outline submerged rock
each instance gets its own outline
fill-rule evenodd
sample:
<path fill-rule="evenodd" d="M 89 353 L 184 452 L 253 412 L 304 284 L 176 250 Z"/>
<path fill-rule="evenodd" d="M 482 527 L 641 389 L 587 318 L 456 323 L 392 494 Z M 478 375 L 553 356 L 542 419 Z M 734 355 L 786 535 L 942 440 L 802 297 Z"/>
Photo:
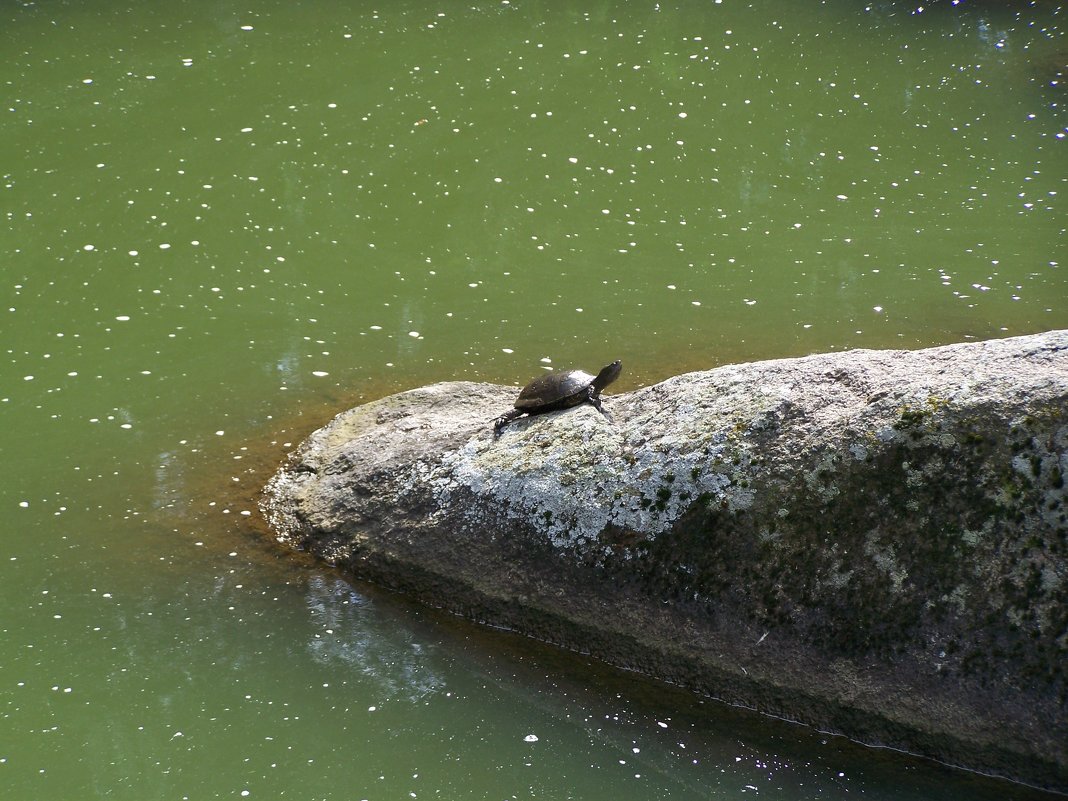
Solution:
<path fill-rule="evenodd" d="M 729 366 L 675 377 L 649 388 L 603 398 L 613 424 L 590 406 L 515 421 L 495 441 L 491 422 L 515 400 L 515 388 L 448 382 L 413 390 L 344 412 L 305 441 L 267 485 L 261 505 L 280 541 L 438 606 L 584 652 L 727 701 L 850 736 L 1046 787 L 1068 790 L 1068 506 L 1068 330 L 917 351 L 857 351 Z"/>

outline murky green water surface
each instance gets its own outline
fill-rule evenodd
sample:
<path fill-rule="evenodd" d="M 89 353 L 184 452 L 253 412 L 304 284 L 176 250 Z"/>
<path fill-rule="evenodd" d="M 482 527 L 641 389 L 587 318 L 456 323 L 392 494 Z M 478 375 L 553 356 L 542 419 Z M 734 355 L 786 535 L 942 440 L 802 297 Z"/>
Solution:
<path fill-rule="evenodd" d="M 274 551 L 258 529 L 251 498 L 275 463 L 306 433 L 352 402 L 432 381 L 465 378 L 522 383 L 543 367 L 625 360 L 624 389 L 719 363 L 856 347 L 910 347 L 1067 327 L 1064 88 L 1054 80 L 1066 46 L 1062 3 L 783 2 L 254 2 L 43 2 L 0 2 L 2 355 L 0 370 L 0 793 L 5 799 L 140 798 L 476 799 L 1027 798 L 1030 792 L 767 721 L 430 613 Z"/>

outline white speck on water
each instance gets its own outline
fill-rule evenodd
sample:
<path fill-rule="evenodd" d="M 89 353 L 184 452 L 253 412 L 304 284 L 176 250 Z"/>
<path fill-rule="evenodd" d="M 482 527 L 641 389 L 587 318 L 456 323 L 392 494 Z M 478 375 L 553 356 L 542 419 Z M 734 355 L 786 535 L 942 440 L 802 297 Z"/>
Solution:
<path fill-rule="evenodd" d="M 382 330 L 382 327 L 378 325 L 371 325 L 370 328 L 372 330 Z"/>
<path fill-rule="evenodd" d="M 577 164 L 578 162 L 578 158 L 576 157 L 570 157 L 569 156 L 568 161 L 573 164 Z"/>
<path fill-rule="evenodd" d="M 421 334 L 417 331 L 409 331 L 408 334 L 411 337 L 415 338 L 419 338 Z"/>
<path fill-rule="evenodd" d="M 216 436 L 222 436 L 226 433 L 225 432 L 224 430 L 217 430 L 215 433 Z"/>
<path fill-rule="evenodd" d="M 665 722 L 657 721 L 657 725 L 662 728 L 668 728 L 668 724 Z"/>
<path fill-rule="evenodd" d="M 883 311 L 883 307 L 881 306 L 874 306 L 873 309 L 876 313 L 882 313 Z"/>
<path fill-rule="evenodd" d="M 538 742 L 539 740 L 538 736 L 534 734 L 529 734 L 524 737 L 524 742 Z"/>
<path fill-rule="evenodd" d="M 495 177 L 494 180 L 495 183 L 500 183 L 504 180 L 503 179 L 499 177 Z"/>
<path fill-rule="evenodd" d="M 325 377 L 329 375 L 328 371 L 323 371 L 315 370 L 317 371 L 312 371 L 312 375 L 316 377 Z"/>
<path fill-rule="evenodd" d="M 24 382 L 25 381 L 29 381 L 34 380 L 34 376 L 32 375 L 28 375 L 23 377 Z"/>
<path fill-rule="evenodd" d="M 89 252 L 87 251 L 91 251 L 95 250 L 95 246 L 92 244 L 87 244 L 83 246 L 83 250 Z"/>
<path fill-rule="evenodd" d="M 130 250 L 129 252 L 128 250 L 128 255 L 135 257 L 139 255 L 139 251 L 135 250 Z"/>
<path fill-rule="evenodd" d="M 252 25 L 242 25 L 240 30 L 247 31 L 251 31 L 254 29 Z"/>
<path fill-rule="evenodd" d="M 242 134 L 243 133 L 248 133 L 253 131 L 253 127 L 246 127 L 241 129 Z"/>
<path fill-rule="evenodd" d="M 91 78 L 86 78 L 82 80 L 82 83 L 88 85 L 93 83 L 93 79 Z"/>
<path fill-rule="evenodd" d="M 502 348 L 502 352 L 507 353 L 505 354 L 510 354 L 514 353 L 514 350 L 510 348 Z"/>
<path fill-rule="evenodd" d="M 120 424 L 120 428 L 127 430 L 131 429 L 132 425 L 128 423 Z"/>
<path fill-rule="evenodd" d="M 27 501 L 20 501 L 19 503 L 19 507 L 22 508 L 28 508 L 29 506 L 29 502 Z"/>
<path fill-rule="evenodd" d="M 125 322 L 130 320 L 131 318 L 127 315 L 120 315 L 115 317 L 115 321 Z"/>
<path fill-rule="evenodd" d="M 369 706 L 368 708 L 368 712 L 375 712 L 377 709 L 377 707 L 375 706 Z"/>
<path fill-rule="evenodd" d="M 162 250 L 170 249 L 171 245 L 168 243 L 161 243 L 158 247 Z"/>
<path fill-rule="evenodd" d="M 327 104 L 327 107 L 331 109 L 336 109 L 337 107 L 337 103 L 332 102 Z"/>
<path fill-rule="evenodd" d="M 678 116 L 681 119 L 685 119 L 689 115 L 685 112 L 680 112 L 679 111 Z"/>

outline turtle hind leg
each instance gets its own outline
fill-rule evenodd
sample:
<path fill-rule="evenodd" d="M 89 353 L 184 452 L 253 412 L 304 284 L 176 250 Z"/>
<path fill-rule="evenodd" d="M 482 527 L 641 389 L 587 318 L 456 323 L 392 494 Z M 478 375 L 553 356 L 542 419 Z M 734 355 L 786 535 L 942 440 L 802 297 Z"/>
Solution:
<path fill-rule="evenodd" d="M 513 409 L 506 412 L 497 418 L 494 423 L 494 436 L 495 438 L 500 435 L 502 427 L 511 421 L 523 415 L 525 412 L 518 409 Z"/>

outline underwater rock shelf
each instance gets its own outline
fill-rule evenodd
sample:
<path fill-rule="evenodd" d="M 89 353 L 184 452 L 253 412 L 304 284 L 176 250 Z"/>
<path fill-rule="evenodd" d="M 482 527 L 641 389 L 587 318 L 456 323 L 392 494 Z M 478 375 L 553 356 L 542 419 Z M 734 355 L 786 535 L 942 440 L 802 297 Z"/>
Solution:
<path fill-rule="evenodd" d="M 1068 330 L 915 351 L 857 351 L 736 365 L 674 377 L 657 385 L 603 399 L 614 423 L 589 406 L 513 421 L 495 440 L 491 422 L 515 400 L 515 388 L 459 382 L 417 388 L 344 412 L 306 440 L 266 486 L 261 505 L 279 541 L 436 606 L 581 651 L 724 700 L 852 737 L 1049 788 L 1068 790 L 1068 506 Z"/>

